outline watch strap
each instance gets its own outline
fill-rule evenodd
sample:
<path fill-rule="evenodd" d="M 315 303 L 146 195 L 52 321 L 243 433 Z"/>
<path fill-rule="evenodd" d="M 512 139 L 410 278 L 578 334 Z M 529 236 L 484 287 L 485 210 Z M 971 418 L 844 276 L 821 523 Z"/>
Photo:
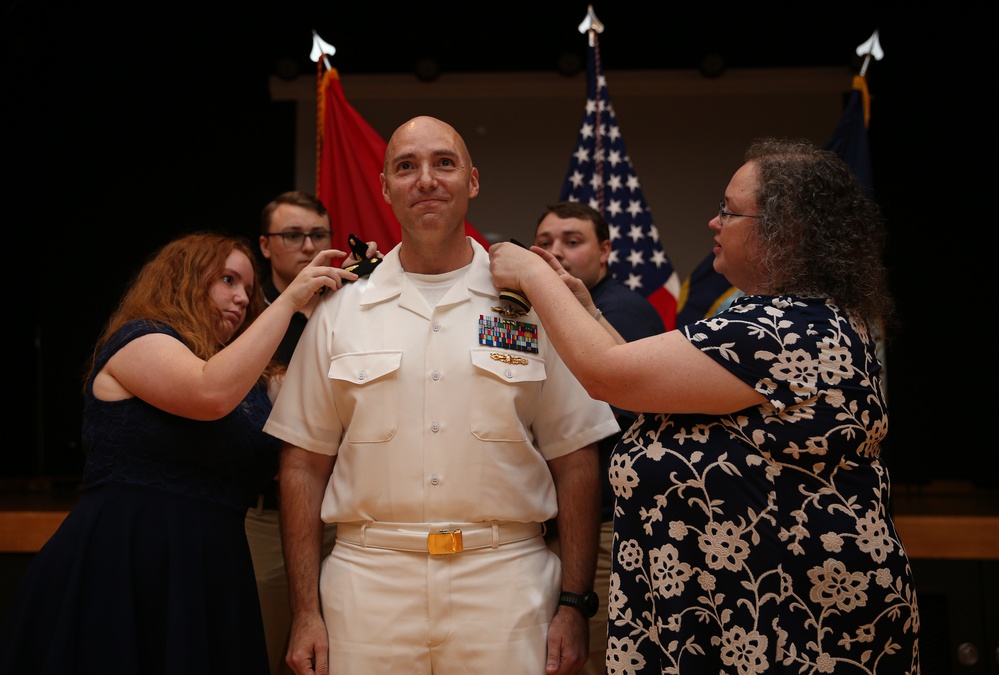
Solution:
<path fill-rule="evenodd" d="M 566 591 L 562 591 L 559 596 L 559 605 L 566 605 L 577 609 L 582 612 L 585 617 L 590 618 L 594 616 L 598 607 L 598 599 L 595 593 L 591 591 L 584 594 L 579 594 Z"/>

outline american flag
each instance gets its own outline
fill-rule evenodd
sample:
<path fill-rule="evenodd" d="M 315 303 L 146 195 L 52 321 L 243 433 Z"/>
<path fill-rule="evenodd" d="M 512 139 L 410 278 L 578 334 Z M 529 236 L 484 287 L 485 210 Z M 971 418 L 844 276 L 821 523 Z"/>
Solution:
<path fill-rule="evenodd" d="M 559 200 L 584 202 L 602 213 L 609 224 L 612 249 L 608 263 L 610 273 L 619 281 L 647 298 L 661 315 L 668 331 L 675 327 L 680 281 L 661 244 L 659 232 L 654 223 L 626 148 L 609 95 L 606 80 L 601 69 L 598 40 L 595 31 L 591 30 L 588 54 L 588 92 L 584 117 Z"/>

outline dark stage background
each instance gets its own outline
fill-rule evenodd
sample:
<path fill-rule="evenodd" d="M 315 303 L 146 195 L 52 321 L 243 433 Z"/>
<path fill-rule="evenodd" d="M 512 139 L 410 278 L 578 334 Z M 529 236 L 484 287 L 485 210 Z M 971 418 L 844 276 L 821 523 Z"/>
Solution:
<path fill-rule="evenodd" d="M 13 379 L 8 381 L 9 440 L 1 475 L 75 480 L 83 466 L 79 440 L 82 370 L 94 340 L 131 274 L 155 248 L 184 231 L 210 226 L 253 237 L 262 203 L 294 184 L 294 108 L 269 99 L 268 78 L 315 73 L 308 57 L 312 28 L 338 48 L 334 65 L 343 73 L 415 73 L 433 63 L 444 72 L 549 71 L 585 63 L 585 41 L 575 29 L 586 13 L 585 2 L 513 3 L 487 5 L 407 6 L 399 13 L 380 3 L 325 4 L 266 3 L 262 6 L 172 3 L 69 4 L 5 1 L 0 25 L 3 156 L 8 266 L 8 316 Z M 873 3 L 700 3 L 679 10 L 662 3 L 595 3 L 599 19 L 615 29 L 600 38 L 606 70 L 693 68 L 720 63 L 729 68 L 860 65 L 852 51 L 878 27 L 886 57 L 868 71 L 876 107 L 870 130 L 876 194 L 892 227 L 889 261 L 903 329 L 889 346 L 891 425 L 888 460 L 896 482 L 956 478 L 994 485 L 996 478 L 983 472 L 982 457 L 996 449 L 985 416 L 992 349 L 987 327 L 976 322 L 990 295 L 984 268 L 991 266 L 992 214 L 985 172 L 994 173 L 984 148 L 993 147 L 995 131 L 985 124 L 995 56 L 983 20 L 953 4 L 916 9 L 909 3 L 884 12 Z"/>

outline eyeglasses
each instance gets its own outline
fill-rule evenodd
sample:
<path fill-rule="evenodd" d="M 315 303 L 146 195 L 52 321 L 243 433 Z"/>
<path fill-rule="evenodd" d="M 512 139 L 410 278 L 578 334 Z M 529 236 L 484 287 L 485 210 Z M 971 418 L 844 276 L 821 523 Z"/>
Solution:
<path fill-rule="evenodd" d="M 718 214 L 719 220 L 723 225 L 725 221 L 723 217 L 737 217 L 760 218 L 763 216 L 757 215 L 752 215 L 729 212 L 725 210 L 725 201 L 720 199 L 719 206 L 719 210 Z"/>
<path fill-rule="evenodd" d="M 332 234 L 331 230 L 317 230 L 308 233 L 296 231 L 271 233 L 264 234 L 268 237 L 280 236 L 284 244 L 289 247 L 299 248 L 303 246 L 306 238 L 310 239 L 314 246 L 321 248 L 329 244 Z"/>

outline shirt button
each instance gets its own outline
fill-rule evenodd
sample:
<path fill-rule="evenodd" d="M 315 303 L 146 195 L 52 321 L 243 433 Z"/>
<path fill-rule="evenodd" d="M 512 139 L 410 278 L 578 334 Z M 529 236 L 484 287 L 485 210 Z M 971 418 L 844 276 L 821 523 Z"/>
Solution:
<path fill-rule="evenodd" d="M 357 377 L 359 381 L 362 381 L 366 379 L 366 372 L 362 371 L 358 373 Z"/>
<path fill-rule="evenodd" d="M 508 369 L 504 372 L 505 377 L 509 379 L 513 377 L 513 371 Z"/>
<path fill-rule="evenodd" d="M 431 424 L 431 430 L 435 433 L 439 431 L 440 427 L 439 423 L 435 422 Z"/>
<path fill-rule="evenodd" d="M 436 474 L 432 475 L 430 480 L 431 484 L 436 485 L 440 484 L 440 480 L 439 475 Z"/>
<path fill-rule="evenodd" d="M 434 381 L 438 381 L 441 377 L 440 373 L 437 371 L 433 371 L 431 375 L 431 376 Z"/>
<path fill-rule="evenodd" d="M 432 329 L 435 332 L 439 332 L 441 329 L 441 324 L 439 323 L 434 323 Z"/>

